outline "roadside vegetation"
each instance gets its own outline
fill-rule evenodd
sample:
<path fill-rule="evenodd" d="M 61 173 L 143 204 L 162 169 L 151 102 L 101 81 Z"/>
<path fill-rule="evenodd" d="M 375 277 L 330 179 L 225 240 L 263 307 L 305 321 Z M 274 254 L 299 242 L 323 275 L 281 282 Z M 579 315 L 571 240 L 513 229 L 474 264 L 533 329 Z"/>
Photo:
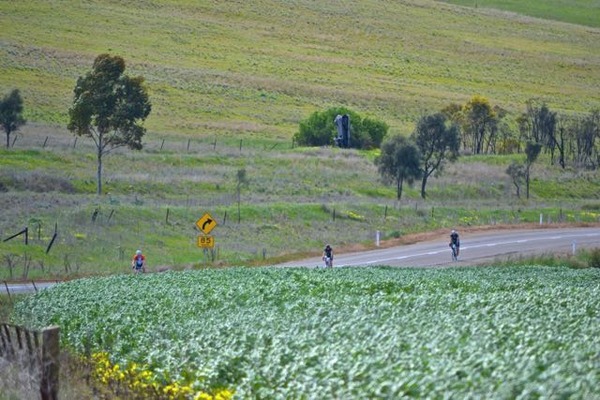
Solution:
<path fill-rule="evenodd" d="M 320 252 L 324 243 L 331 241 L 339 250 L 374 246 L 375 232 L 379 230 L 384 240 L 401 240 L 408 235 L 425 231 L 447 231 L 455 226 L 463 230 L 480 225 L 537 224 L 542 213 L 544 223 L 596 224 L 600 216 L 598 172 L 548 166 L 549 161 L 544 155 L 532 168 L 531 199 L 517 198 L 505 168 L 516 156 L 461 157 L 457 162 L 448 164 L 442 176 L 430 179 L 427 201 L 420 198 L 420 187 L 406 187 L 401 201 L 396 200 L 396 190 L 381 183 L 370 152 L 331 148 L 292 148 L 291 143 L 277 142 L 278 146 L 243 142 L 241 149 L 237 140 L 193 141 L 188 152 L 186 139 L 149 142 L 145 150 L 138 152 L 119 151 L 106 160 L 105 195 L 95 196 L 93 145 L 80 139 L 73 149 L 74 137 L 52 135 L 45 148 L 40 147 L 48 131 L 32 132 L 11 150 L 1 150 L 0 182 L 6 188 L 2 195 L 4 204 L 13 211 L 0 216 L 3 240 L 28 227 L 28 245 L 22 235 L 3 243 L 0 248 L 3 265 L 1 279 L 59 279 L 96 274 L 126 273 L 134 251 L 140 247 L 147 254 L 150 271 L 211 266 L 265 264 Z M 212 233 L 216 246 L 214 251 L 204 251 L 197 246 L 198 230 L 194 223 L 207 211 L 219 224 Z M 238 210 L 237 171 L 245 169 L 248 185 L 240 189 Z M 58 236 L 47 253 L 48 247 L 55 232 Z"/>

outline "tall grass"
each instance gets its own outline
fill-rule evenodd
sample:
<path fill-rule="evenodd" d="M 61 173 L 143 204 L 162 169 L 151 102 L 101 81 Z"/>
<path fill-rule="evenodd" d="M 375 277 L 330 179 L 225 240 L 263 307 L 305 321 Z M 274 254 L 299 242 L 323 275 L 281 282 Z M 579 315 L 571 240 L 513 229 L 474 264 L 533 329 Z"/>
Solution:
<path fill-rule="evenodd" d="M 417 187 L 405 189 L 402 201 L 397 201 L 394 188 L 382 185 L 369 153 L 331 148 L 292 148 L 291 143 L 244 140 L 240 149 L 239 141 L 220 138 L 216 142 L 189 142 L 185 137 L 150 140 L 142 152 L 119 151 L 105 159 L 105 196 L 95 196 L 95 162 L 92 143 L 83 139 L 78 141 L 64 132 L 28 127 L 13 149 L 0 150 L 0 182 L 7 191 L 0 194 L 3 205 L 12 212 L 0 214 L 0 237 L 4 239 L 29 227 L 29 245 L 20 237 L 0 244 L 0 279 L 58 278 L 128 272 L 130 257 L 137 248 L 142 248 L 148 257 L 150 270 L 192 268 L 205 266 L 261 264 L 319 252 L 324 243 L 329 242 L 341 250 L 347 246 L 373 247 L 376 230 L 380 231 L 383 240 L 397 239 L 414 233 L 459 227 L 466 229 L 472 226 L 538 223 L 540 212 L 551 223 L 598 223 L 600 216 L 597 207 L 598 180 L 595 172 L 578 173 L 547 167 L 543 158 L 533 168 L 532 199 L 517 199 L 505 171 L 511 157 L 467 157 L 447 166 L 444 174 L 429 181 L 427 201 L 421 200 Z M 198 230 L 194 224 L 207 211 L 219 223 L 212 233 L 216 244 L 214 251 L 204 251 L 197 247 Z M 238 212 L 237 171 L 244 168 L 250 183 L 241 190 Z M 58 238 L 47 251 L 56 228 Z"/>

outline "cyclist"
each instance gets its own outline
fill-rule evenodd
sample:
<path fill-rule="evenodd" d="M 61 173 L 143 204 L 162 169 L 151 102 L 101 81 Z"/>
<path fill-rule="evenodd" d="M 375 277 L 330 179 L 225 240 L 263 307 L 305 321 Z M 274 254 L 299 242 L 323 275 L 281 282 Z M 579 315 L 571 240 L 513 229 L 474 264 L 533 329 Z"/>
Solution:
<path fill-rule="evenodd" d="M 327 267 L 333 267 L 333 251 L 332 247 L 328 244 L 327 244 L 324 249 L 323 254 L 323 261 L 325 261 L 326 268 Z"/>
<path fill-rule="evenodd" d="M 141 250 L 138 249 L 133 257 L 132 262 L 132 269 L 137 273 L 141 272 L 144 273 L 146 272 L 146 259 Z"/>
<path fill-rule="evenodd" d="M 450 237 L 450 241 L 449 246 L 452 247 L 452 245 L 455 245 L 456 249 L 456 257 L 458 258 L 460 250 L 460 240 L 459 235 L 456 230 L 453 229 L 451 232 Z"/>

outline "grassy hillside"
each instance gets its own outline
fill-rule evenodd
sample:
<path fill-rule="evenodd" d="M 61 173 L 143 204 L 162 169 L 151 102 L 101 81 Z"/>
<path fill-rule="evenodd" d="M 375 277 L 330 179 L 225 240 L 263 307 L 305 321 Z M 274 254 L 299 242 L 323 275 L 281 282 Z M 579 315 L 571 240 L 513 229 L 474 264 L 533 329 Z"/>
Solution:
<path fill-rule="evenodd" d="M 90 70 L 93 58 L 104 51 L 123 56 L 128 63 L 130 74 L 146 76 L 155 109 L 147 122 L 152 133 L 175 133 L 201 134 L 240 133 L 273 137 L 290 137 L 300 121 L 316 110 L 342 105 L 387 121 L 395 132 L 408 132 L 418 114 L 437 110 L 451 102 L 464 102 L 476 93 L 488 97 L 492 103 L 514 111 L 522 111 L 527 98 L 540 97 L 554 109 L 566 112 L 582 112 L 600 106 L 600 52 L 598 29 L 523 18 L 513 14 L 491 13 L 487 10 L 465 8 L 432 1 L 383 2 L 372 0 L 338 3 L 305 1 L 287 2 L 261 0 L 236 4 L 208 2 L 165 1 L 145 2 L 142 8 L 137 1 L 67 2 L 0 2 L 0 22 L 3 28 L 0 44 L 0 92 L 7 92 L 16 86 L 23 91 L 29 121 L 64 124 L 76 78 Z"/>
<path fill-rule="evenodd" d="M 365 1 L 343 3 L 258 1 L 238 4 L 190 2 L 95 2 L 0 2 L 0 92 L 17 87 L 23 92 L 28 122 L 12 148 L 0 150 L 0 200 L 6 212 L 0 213 L 0 236 L 3 240 L 29 226 L 29 245 L 20 238 L 0 243 L 0 280 L 126 272 L 129 258 L 138 246 L 148 254 L 151 268 L 264 263 L 318 251 L 326 241 L 344 250 L 372 245 L 377 229 L 387 241 L 425 230 L 467 229 L 476 225 L 537 222 L 541 212 L 555 222 L 598 223 L 600 183 L 597 171 L 558 170 L 543 154 L 532 170 L 532 199 L 518 199 L 504 169 L 523 154 L 490 158 L 466 157 L 447 167 L 444 175 L 430 180 L 427 201 L 420 200 L 417 188 L 406 188 L 401 201 L 395 201 L 395 190 L 380 183 L 373 161 L 375 153 L 329 148 L 293 148 L 291 138 L 300 121 L 314 111 L 341 105 L 390 123 L 392 134 L 411 132 L 416 116 L 480 94 L 516 113 L 523 110 L 525 100 L 535 96 L 546 100 L 552 109 L 569 113 L 586 112 L 600 105 L 600 47 L 596 28 L 527 19 L 518 16 L 427 1 L 387 2 Z M 125 57 L 131 75 L 142 74 L 147 80 L 153 106 L 143 152 L 117 152 L 105 159 L 105 196 L 95 197 L 95 157 L 90 140 L 76 140 L 64 128 L 76 78 L 86 73 L 97 54 L 108 51 Z M 217 219 L 215 253 L 199 250 L 194 222 L 207 211 Z M 244 169 L 250 181 L 237 198 L 237 172 Z M 45 253 L 56 229 L 58 236 L 49 253 Z"/>
<path fill-rule="evenodd" d="M 534 17 L 583 25 L 591 26 L 596 28 L 600 27 L 600 2 L 597 0 L 571 0 L 567 2 L 560 0 L 532 1 L 508 0 L 445 0 L 450 3 L 474 7 L 496 9 L 514 12 Z"/>

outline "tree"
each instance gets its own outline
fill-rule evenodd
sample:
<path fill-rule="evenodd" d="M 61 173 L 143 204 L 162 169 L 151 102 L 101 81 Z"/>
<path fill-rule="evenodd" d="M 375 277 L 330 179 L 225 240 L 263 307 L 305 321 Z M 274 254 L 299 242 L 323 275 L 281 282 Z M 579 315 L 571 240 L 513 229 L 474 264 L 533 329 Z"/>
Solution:
<path fill-rule="evenodd" d="M 0 127 L 6 132 L 6 147 L 10 148 L 10 137 L 11 133 L 16 132 L 20 127 L 26 123 L 26 120 L 22 117 L 23 107 L 23 101 L 18 89 L 14 89 L 11 93 L 3 98 L 0 102 Z"/>
<path fill-rule="evenodd" d="M 93 63 L 93 70 L 77 80 L 74 90 L 74 99 L 73 104 L 69 111 L 69 118 L 68 129 L 77 135 L 91 137 L 96 147 L 97 169 L 97 194 L 102 194 L 102 158 L 116 148 L 126 146 L 131 149 L 139 150 L 143 147 L 141 141 L 146 131 L 142 124 L 150 113 L 151 107 L 143 77 L 131 77 L 124 75 L 125 63 L 122 57 L 105 54 L 100 54 Z"/>
<path fill-rule="evenodd" d="M 581 119 L 577 125 L 575 136 L 577 152 L 577 164 L 591 168 L 597 168 L 600 163 L 600 153 L 599 155 L 596 140 L 600 140 L 600 109 L 594 109 L 586 116 Z"/>
<path fill-rule="evenodd" d="M 520 188 L 525 178 L 526 174 L 525 167 L 522 163 L 512 162 L 507 169 L 506 172 L 511 178 L 514 185 L 516 189 L 516 194 L 519 199 L 520 197 Z"/>
<path fill-rule="evenodd" d="M 529 192 L 530 184 L 530 170 L 532 165 L 536 160 L 540 153 L 542 147 L 543 146 L 539 143 L 528 142 L 525 148 L 526 159 L 525 168 L 526 192 L 526 198 L 529 199 L 530 197 L 530 190 Z"/>
<path fill-rule="evenodd" d="M 456 124 L 447 127 L 447 121 L 445 115 L 441 113 L 437 113 L 432 115 L 422 117 L 419 121 L 411 137 L 415 142 L 420 151 L 421 159 L 421 196 L 424 200 L 426 196 L 425 188 L 429 177 L 434 173 L 439 173 L 443 170 L 445 161 L 454 161 L 458 156 L 460 142 L 459 135 L 459 130 Z"/>
<path fill-rule="evenodd" d="M 420 156 L 418 147 L 403 136 L 395 136 L 382 143 L 380 156 L 375 159 L 375 163 L 382 178 L 385 184 L 395 182 L 397 189 L 397 200 L 401 199 L 403 184 L 405 180 L 410 184 L 420 177 L 421 172 L 420 165 Z"/>
<path fill-rule="evenodd" d="M 371 147 L 376 148 L 380 147 L 383 140 L 386 136 L 390 127 L 383 121 L 377 120 L 369 117 L 365 117 L 362 121 L 362 127 L 364 131 L 368 134 L 368 147 L 365 142 L 361 148 Z"/>
<path fill-rule="evenodd" d="M 465 146 L 471 146 L 470 150 L 475 154 L 483 154 L 485 142 L 490 140 L 489 136 L 495 131 L 495 126 L 498 121 L 498 116 L 486 98 L 481 96 L 474 96 L 463 108 L 463 131 L 464 133 L 463 142 Z"/>
<path fill-rule="evenodd" d="M 350 147 L 361 149 L 376 148 L 380 146 L 383 139 L 387 134 L 389 126 L 384 122 L 367 117 L 363 118 L 355 112 L 343 107 L 336 108 L 331 108 L 323 112 L 315 112 L 299 124 L 299 130 L 294 136 L 294 141 L 300 145 L 309 146 L 325 146 L 334 144 L 334 139 L 337 135 L 337 130 L 335 124 L 335 118 L 339 115 L 349 115 L 351 136 L 350 143 Z"/>
<path fill-rule="evenodd" d="M 550 151 L 552 165 L 554 162 L 554 154 L 557 149 L 559 153 L 559 164 L 564 168 L 564 146 L 563 135 L 564 131 L 559 130 L 560 138 L 557 134 L 557 116 L 556 112 L 551 112 L 546 103 L 540 103 L 534 99 L 531 99 L 526 102 L 526 111 L 519 119 L 519 125 L 523 136 L 528 140 L 536 143 L 540 143 Z"/>

